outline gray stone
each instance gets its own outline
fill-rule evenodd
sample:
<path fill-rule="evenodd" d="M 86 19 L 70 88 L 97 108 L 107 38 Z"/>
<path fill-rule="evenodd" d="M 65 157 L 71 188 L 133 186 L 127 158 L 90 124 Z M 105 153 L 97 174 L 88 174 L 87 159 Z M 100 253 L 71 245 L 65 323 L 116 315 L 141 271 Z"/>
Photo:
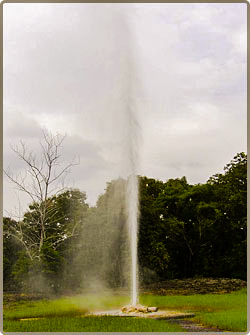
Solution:
<path fill-rule="evenodd" d="M 147 308 L 149 312 L 157 312 L 158 308 L 156 307 L 149 307 Z"/>

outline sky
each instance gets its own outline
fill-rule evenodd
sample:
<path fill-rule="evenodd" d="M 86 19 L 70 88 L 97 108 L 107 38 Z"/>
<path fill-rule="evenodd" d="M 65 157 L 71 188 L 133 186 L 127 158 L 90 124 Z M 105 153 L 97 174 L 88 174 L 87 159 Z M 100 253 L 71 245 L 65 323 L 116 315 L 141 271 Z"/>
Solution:
<path fill-rule="evenodd" d="M 246 93 L 247 19 L 247 8 L 245 3 L 176 4 L 170 3 L 121 4 L 53 3 L 6 3 L 4 7 L 4 74 L 3 78 L 4 96 L 3 121 L 4 155 L 4 168 L 12 171 L 14 175 L 21 175 L 26 169 L 10 147 L 24 141 L 29 149 L 39 154 L 39 142 L 42 137 L 42 129 L 47 129 L 53 133 L 66 134 L 61 153 L 65 164 L 73 159 L 79 159 L 80 163 L 73 167 L 66 181 L 67 186 L 87 192 L 87 202 L 93 207 L 99 195 L 105 192 L 106 183 L 121 176 L 126 177 L 131 171 L 131 157 L 134 156 L 135 172 L 140 175 L 165 181 L 169 179 L 185 176 L 190 184 L 205 183 L 212 174 L 223 172 L 223 168 L 238 152 L 247 151 L 247 97 Z M 4 175 L 3 204 L 5 216 L 18 210 L 26 211 L 30 200 L 18 192 Z M 127 154 L 132 150 L 133 156 Z"/>

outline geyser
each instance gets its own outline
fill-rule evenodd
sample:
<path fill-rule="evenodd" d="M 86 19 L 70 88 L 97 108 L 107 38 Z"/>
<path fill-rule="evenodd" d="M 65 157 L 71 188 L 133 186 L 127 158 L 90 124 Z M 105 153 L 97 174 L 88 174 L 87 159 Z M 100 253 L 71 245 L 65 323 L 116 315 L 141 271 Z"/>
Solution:
<path fill-rule="evenodd" d="M 138 149 L 139 145 L 138 141 L 140 130 L 136 108 L 131 108 L 131 106 L 128 106 L 127 111 L 128 138 L 127 145 L 127 150 L 128 172 L 129 173 L 127 185 L 127 222 L 129 229 L 130 250 L 131 260 L 131 303 L 134 307 L 138 302 L 138 277 L 137 254 L 137 237 L 138 229 L 139 207 L 139 190 L 138 179 L 137 175 L 139 151 Z"/>
<path fill-rule="evenodd" d="M 137 304 L 138 296 L 138 292 L 137 269 L 137 234 L 138 226 L 137 222 L 138 218 L 138 180 L 136 174 L 131 174 L 128 179 L 128 220 L 130 237 L 131 253 L 131 302 L 133 306 Z"/>

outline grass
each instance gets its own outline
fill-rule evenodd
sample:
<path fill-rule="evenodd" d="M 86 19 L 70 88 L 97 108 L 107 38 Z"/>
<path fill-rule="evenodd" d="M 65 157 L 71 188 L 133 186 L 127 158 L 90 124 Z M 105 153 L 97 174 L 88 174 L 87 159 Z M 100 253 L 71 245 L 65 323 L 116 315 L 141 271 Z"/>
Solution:
<path fill-rule="evenodd" d="M 24 318 L 50 317 L 77 316 L 77 315 L 86 314 L 87 310 L 79 307 L 70 301 L 66 299 L 59 299 L 61 300 L 49 301 L 42 301 L 29 303 L 25 302 L 20 303 L 13 305 L 4 311 L 4 320 L 18 320 Z"/>
<path fill-rule="evenodd" d="M 197 309 L 207 311 L 212 311 L 224 309 L 230 309 L 232 308 L 239 309 L 243 306 L 246 307 L 247 297 L 246 293 L 247 293 L 246 289 L 242 289 L 242 290 L 224 294 L 205 294 L 187 295 L 183 296 L 179 295 L 173 296 L 163 296 L 145 295 L 140 298 L 140 303 L 147 305 L 154 305 L 160 308 L 165 308 L 189 310 Z"/>
<path fill-rule="evenodd" d="M 36 302 L 20 302 L 12 303 L 9 307 L 4 309 L 4 319 L 15 320 L 23 318 L 51 317 L 76 316 L 83 315 L 90 311 L 95 310 L 111 309 L 118 308 L 129 303 L 129 297 L 112 296 L 114 297 L 107 296 L 87 295 L 81 296 L 67 297 L 54 300 L 44 300 Z"/>
<path fill-rule="evenodd" d="M 222 330 L 233 331 L 247 331 L 247 289 L 243 289 L 232 293 L 222 294 L 209 294 L 185 296 L 143 296 L 141 299 L 141 303 L 147 305 L 149 304 L 157 306 L 164 309 L 174 309 L 194 312 L 196 316 L 192 319 L 195 322 L 208 326 L 213 326 Z"/>
<path fill-rule="evenodd" d="M 81 331 L 89 331 L 126 332 L 130 331 L 139 332 L 145 331 L 152 332 L 175 332 L 184 331 L 178 326 L 164 321 L 126 317 L 121 318 L 108 316 L 102 317 L 87 316 L 83 317 L 88 311 L 98 310 L 119 309 L 120 307 L 129 303 L 129 298 L 122 296 L 106 296 L 86 295 L 84 296 L 67 297 L 55 300 L 32 302 L 18 302 L 4 308 L 4 331 L 15 332 L 13 331 L 37 332 L 64 331 L 68 332 Z M 231 293 L 223 294 L 210 294 L 183 296 L 179 295 L 173 296 L 164 296 L 144 295 L 140 297 L 140 303 L 149 306 L 156 306 L 161 309 L 191 312 L 195 313 L 193 321 L 204 325 L 216 327 L 222 330 L 231 331 L 246 331 L 247 327 L 247 315 L 246 311 L 247 299 L 246 289 Z M 19 321 L 23 318 L 43 318 L 45 319 Z"/>
<path fill-rule="evenodd" d="M 194 318 L 194 320 L 204 325 L 208 325 L 211 326 L 216 325 L 219 329 L 236 332 L 234 331 L 242 332 L 247 330 L 247 322 L 246 311 L 226 310 L 228 311 L 222 311 L 215 313 L 202 313 L 198 314 L 196 318 Z"/>
<path fill-rule="evenodd" d="M 202 323 L 206 325 L 217 325 L 220 329 L 224 329 L 230 331 L 247 331 L 247 290 L 243 288 L 243 290 L 229 294 L 223 295 L 221 301 L 216 300 L 213 296 L 211 303 L 215 303 L 213 307 L 215 311 L 214 313 L 207 311 L 204 307 L 204 310 L 197 314 L 195 320 Z"/>
<path fill-rule="evenodd" d="M 167 322 L 155 320 L 134 318 L 130 317 L 121 317 L 103 316 L 101 317 L 80 317 L 50 318 L 38 320 L 22 321 L 8 321 L 4 322 L 4 331 L 19 332 L 90 332 L 179 332 L 183 329 L 177 325 L 168 324 Z"/>

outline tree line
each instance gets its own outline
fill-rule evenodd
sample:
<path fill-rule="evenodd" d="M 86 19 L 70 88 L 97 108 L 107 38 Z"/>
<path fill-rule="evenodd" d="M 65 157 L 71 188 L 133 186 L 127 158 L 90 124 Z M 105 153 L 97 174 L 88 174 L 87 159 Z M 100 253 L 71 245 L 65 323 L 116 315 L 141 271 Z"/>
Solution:
<path fill-rule="evenodd" d="M 144 177 L 140 179 L 141 210 L 139 240 L 139 259 L 141 266 L 149 264 L 162 278 L 184 278 L 196 276 L 238 278 L 246 280 L 247 262 L 246 256 L 247 236 L 247 155 L 239 152 L 224 169 L 224 174 L 217 174 L 211 177 L 205 184 L 189 185 L 185 177 L 178 179 L 170 179 L 166 183 Z"/>
<path fill-rule="evenodd" d="M 121 178 L 109 182 L 105 191 L 99 198 L 95 207 L 88 207 L 86 193 L 76 189 L 66 189 L 57 187 L 57 193 L 50 189 L 69 169 L 73 162 L 58 170 L 59 151 L 62 140 L 44 133 L 46 146 L 43 146 L 43 160 L 38 165 L 38 160 L 23 146 L 15 151 L 25 160 L 33 179 L 26 180 L 22 178 L 18 181 L 9 171 L 8 174 L 22 191 L 29 191 L 32 201 L 23 218 L 18 220 L 8 217 L 3 217 L 3 260 L 4 290 L 27 290 L 59 293 L 67 291 L 76 292 L 100 285 L 111 288 L 129 286 L 130 252 L 128 237 L 126 202 L 126 189 L 127 181 Z M 246 280 L 247 206 L 247 155 L 243 152 L 238 154 L 224 167 L 224 173 L 213 175 L 205 184 L 189 185 L 185 177 L 167 180 L 166 182 L 139 175 L 139 203 L 138 254 L 140 282 L 178 278 L 190 278 L 196 276 L 238 278 Z"/>

